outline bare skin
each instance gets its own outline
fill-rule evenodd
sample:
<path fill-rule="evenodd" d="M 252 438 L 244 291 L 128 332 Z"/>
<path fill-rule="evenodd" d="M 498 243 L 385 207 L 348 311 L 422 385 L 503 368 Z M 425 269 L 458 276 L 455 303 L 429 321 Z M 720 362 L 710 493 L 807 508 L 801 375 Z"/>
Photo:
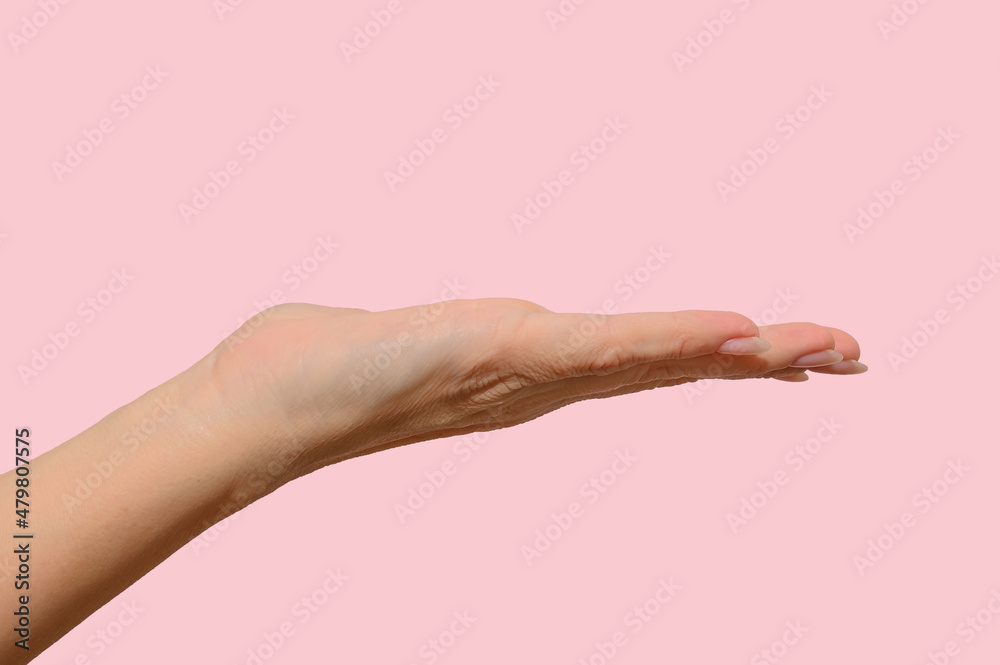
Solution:
<path fill-rule="evenodd" d="M 0 597 L 0 614 L 12 623 L 20 593 L 30 596 L 30 650 L 17 647 L 8 626 L 0 650 L 0 663 L 26 663 L 207 528 L 298 477 L 343 460 L 425 440 L 515 426 L 577 401 L 609 397 L 710 378 L 803 380 L 811 372 L 845 375 L 863 373 L 858 342 L 843 331 L 806 322 L 759 327 L 737 313 L 697 311 L 606 316 L 553 313 L 535 304 L 515 299 L 482 299 L 378 312 L 300 304 L 277 306 L 247 324 L 186 371 L 112 413 L 92 427 L 31 462 L 31 590 L 15 592 L 8 580 Z M 12 515 L 17 476 L 13 471 L 0 475 L 0 501 Z M 81 480 L 99 468 L 113 469 L 89 494 L 80 492 Z M 17 574 L 18 559 L 6 545 L 0 563 L 8 578 Z M 13 543 L 13 520 L 0 520 L 0 541 Z M 725 341 L 759 337 L 734 350 Z M 156 427 L 138 437 L 136 427 L 145 422 Z"/>

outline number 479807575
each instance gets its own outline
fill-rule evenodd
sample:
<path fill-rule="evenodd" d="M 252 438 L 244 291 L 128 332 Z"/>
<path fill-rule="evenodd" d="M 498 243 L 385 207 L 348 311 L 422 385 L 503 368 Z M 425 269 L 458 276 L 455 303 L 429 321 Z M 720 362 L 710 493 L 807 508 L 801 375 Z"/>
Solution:
<path fill-rule="evenodd" d="M 18 525 L 26 529 L 29 510 L 29 495 L 28 488 L 30 484 L 29 476 L 30 472 L 30 439 L 30 431 L 27 429 L 15 430 L 16 439 L 15 450 L 16 473 L 17 477 L 15 483 L 17 487 L 16 494 L 16 513 L 19 518 Z"/>

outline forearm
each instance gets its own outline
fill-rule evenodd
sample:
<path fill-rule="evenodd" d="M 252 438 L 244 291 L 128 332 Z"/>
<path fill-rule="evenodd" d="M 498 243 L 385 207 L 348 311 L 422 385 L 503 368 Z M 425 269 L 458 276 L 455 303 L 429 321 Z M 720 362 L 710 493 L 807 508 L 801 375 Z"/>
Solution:
<path fill-rule="evenodd" d="M 220 405 L 203 362 L 185 372 L 127 404 L 77 436 L 30 462 L 29 529 L 16 529 L 19 534 L 32 534 L 34 538 L 17 540 L 30 548 L 30 575 L 27 588 L 15 589 L 13 575 L 9 575 L 0 598 L 0 614 L 5 617 L 0 646 L 0 663 L 26 663 L 209 526 L 276 489 L 285 478 L 267 471 L 266 435 L 257 420 L 251 425 Z M 17 477 L 13 471 L 0 475 L 0 504 L 6 507 L 0 520 L 0 537 L 8 571 L 16 571 L 14 508 Z M 20 595 L 29 596 L 30 620 L 29 652 L 16 646 L 12 623 Z"/>

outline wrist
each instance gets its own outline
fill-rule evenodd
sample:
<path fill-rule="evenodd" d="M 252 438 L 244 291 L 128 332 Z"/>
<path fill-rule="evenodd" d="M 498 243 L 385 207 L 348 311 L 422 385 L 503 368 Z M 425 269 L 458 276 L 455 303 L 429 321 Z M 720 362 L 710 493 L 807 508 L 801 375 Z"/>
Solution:
<path fill-rule="evenodd" d="M 222 342 L 207 356 L 175 379 L 193 396 L 188 400 L 216 446 L 226 449 L 238 447 L 242 450 L 243 478 L 232 494 L 238 510 L 300 476 L 362 453 L 366 442 L 377 431 L 362 416 L 371 410 L 351 396 L 336 395 L 320 390 L 300 367 L 314 359 L 297 358 L 286 367 L 286 356 L 292 356 L 305 333 L 297 329 L 299 321 L 284 321 L 281 314 L 266 310 L 263 324 L 255 330 L 240 330 Z"/>
<path fill-rule="evenodd" d="M 258 397 L 232 383 L 219 385 L 213 365 L 210 355 L 143 397 L 174 405 L 170 426 L 165 427 L 163 444 L 175 448 L 178 454 L 190 457 L 192 475 L 210 479 L 211 499 L 199 521 L 197 534 L 279 488 L 294 477 L 297 457 L 290 455 L 288 428 L 283 418 L 260 407 Z"/>

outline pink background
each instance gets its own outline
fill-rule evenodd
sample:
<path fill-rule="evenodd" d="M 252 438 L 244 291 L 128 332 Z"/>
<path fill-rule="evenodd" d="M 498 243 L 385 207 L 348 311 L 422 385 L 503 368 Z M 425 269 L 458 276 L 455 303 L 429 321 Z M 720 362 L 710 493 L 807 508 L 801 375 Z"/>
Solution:
<path fill-rule="evenodd" d="M 471 458 L 458 453 L 455 439 L 428 442 L 329 467 L 278 491 L 176 554 L 36 659 L 39 665 L 196 662 L 243 665 L 255 649 L 266 663 L 599 663 L 616 630 L 627 636 L 608 662 L 768 662 L 760 652 L 773 646 L 780 663 L 895 662 L 998 663 L 1000 592 L 1000 455 L 995 444 L 998 279 L 978 283 L 977 270 L 998 251 L 998 3 L 903 2 L 914 14 L 886 37 L 878 26 L 893 16 L 892 2 L 586 2 L 553 28 L 547 16 L 559 0 L 494 3 L 402 0 L 401 10 L 349 63 L 340 47 L 390 2 L 245 2 L 221 16 L 211 3 L 70 2 L 34 33 L 23 24 L 51 2 L 10 0 L 3 7 L 0 269 L 6 299 L 0 400 L 4 431 L 31 426 L 37 456 L 203 357 L 277 288 L 289 300 L 379 310 L 433 302 L 457 279 L 462 298 L 517 296 L 559 311 L 593 311 L 611 299 L 619 311 L 734 310 L 767 321 L 812 321 L 842 328 L 858 337 L 870 373 L 849 379 L 815 375 L 809 383 L 719 382 L 574 405 L 516 429 L 494 432 Z M 583 514 L 530 566 L 520 550 L 575 500 Z M 178 208 L 233 159 L 241 172 L 187 225 Z M 457 471 L 402 525 L 393 507 L 450 459 Z M 384 175 L 439 127 L 447 139 L 393 192 Z M 726 518 L 779 470 L 790 478 L 736 534 Z M 511 218 L 565 169 L 573 180 L 535 221 L 518 231 Z M 17 370 L 71 321 L 81 330 L 27 385 Z M 579 489 L 626 449 L 638 460 L 592 505 Z M 108 118 L 114 130 L 60 182 L 51 166 Z M 852 243 L 843 229 L 897 179 L 905 192 Z M 855 561 L 906 512 L 916 521 L 862 576 Z M 337 568 L 351 577 L 305 624 L 293 612 Z M 239 145 L 268 125 L 275 107 L 296 116 L 251 162 Z M 312 254 L 320 236 L 340 245 L 297 290 L 282 276 Z M 716 184 L 767 144 L 773 153 L 725 202 Z M 671 579 L 682 588 L 635 634 L 628 615 Z M 124 268 L 134 280 L 92 319 L 77 310 Z M 583 172 L 576 152 L 600 135 L 608 118 L 628 125 Z M 457 128 L 444 114 L 476 90 L 481 76 L 499 84 Z M 420 652 L 464 611 L 477 620 L 444 653 Z M 970 469 L 934 503 L 912 499 L 958 461 Z M 816 436 L 825 417 L 843 426 L 808 462 L 789 452 Z M 119 97 L 143 82 L 148 66 L 166 73 L 123 119 Z M 680 70 L 673 56 L 701 34 L 703 52 Z M 650 246 L 672 254 L 661 270 L 644 273 Z M 272 651 L 266 639 L 287 620 L 295 631 Z M 892 363 L 905 337 L 921 345 L 904 364 Z M 143 610 L 130 626 L 117 625 L 123 601 Z M 914 181 L 911 159 L 927 150 L 934 162 Z M 957 138 L 936 154 L 935 137 L 948 127 Z M 638 291 L 615 287 L 627 274 L 646 281 Z M 778 122 L 798 110 L 804 120 L 792 133 Z M 833 96 L 804 109 L 814 87 Z M 99 652 L 100 631 L 117 636 Z M 796 639 L 787 622 L 809 629 Z M 34 34 L 15 46 L 9 34 Z M 987 625 L 968 630 L 977 612 Z M 927 325 L 941 309 L 947 323 Z"/>

